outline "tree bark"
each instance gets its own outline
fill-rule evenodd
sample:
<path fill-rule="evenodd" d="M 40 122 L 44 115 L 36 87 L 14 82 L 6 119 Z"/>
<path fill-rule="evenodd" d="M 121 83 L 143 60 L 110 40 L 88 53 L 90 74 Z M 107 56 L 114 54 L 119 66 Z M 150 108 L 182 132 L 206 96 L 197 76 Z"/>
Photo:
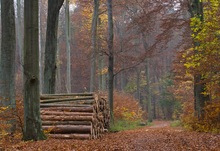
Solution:
<path fill-rule="evenodd" d="M 21 8 L 21 0 L 17 0 L 17 12 L 16 27 L 17 40 L 18 52 L 19 60 L 18 58 L 19 62 L 18 65 L 19 73 L 17 74 L 21 73 L 21 80 L 19 80 L 19 85 L 21 82 L 21 85 L 18 86 L 21 86 L 22 85 L 23 81 L 23 74 L 22 76 L 23 72 L 23 43 L 22 24 L 23 21 L 21 15 L 22 17 Z"/>
<path fill-rule="evenodd" d="M 113 42 L 114 37 L 113 30 L 113 22 L 112 5 L 112 0 L 107 0 L 108 19 L 108 95 L 110 110 L 110 121 L 113 122 L 114 122 L 113 104 L 113 97 L 114 81 L 114 59 Z"/>
<path fill-rule="evenodd" d="M 15 71 L 15 48 L 16 50 L 15 43 L 15 21 L 14 4 L 13 0 L 1 0 L 1 17 L 2 29 L 1 48 L 0 69 L 0 97 L 1 95 L 0 101 L 0 105 L 7 106 L 15 107 L 15 75 L 14 77 Z"/>
<path fill-rule="evenodd" d="M 66 51 L 67 61 L 66 76 L 66 85 L 67 93 L 71 93 L 71 55 L 70 40 L 71 39 L 70 36 L 70 22 L 69 7 L 69 0 L 66 0 L 65 16 L 66 26 L 65 25 L 66 29 L 65 27 L 66 35 Z"/>
<path fill-rule="evenodd" d="M 24 3 L 24 47 L 24 101 L 24 131 L 23 138 L 25 141 L 30 140 L 40 140 L 45 139 L 45 136 L 42 130 L 40 114 L 40 109 L 39 78 L 39 39 L 38 34 L 39 30 L 38 25 L 38 1 L 36 0 L 25 0 Z"/>
<path fill-rule="evenodd" d="M 91 63 L 91 67 L 90 84 L 90 92 L 94 92 L 95 90 L 95 82 L 96 66 L 96 55 L 97 51 L 96 53 L 97 45 L 97 27 L 98 19 L 99 13 L 98 15 L 99 9 L 99 0 L 94 0 L 94 8 L 92 22 L 92 37 L 91 35 L 92 39 L 92 48 Z"/>
<path fill-rule="evenodd" d="M 57 35 L 58 27 L 59 11 L 64 1 L 65 0 L 48 0 L 48 10 L 47 25 L 46 38 L 45 57 L 44 79 L 44 87 L 43 93 L 51 94 L 55 93 L 55 87 L 56 71 L 57 67 L 56 63 L 57 55 Z"/>
<path fill-rule="evenodd" d="M 15 25 L 15 19 L 14 4 L 13 0 L 1 0 L 1 15 L 2 35 L 1 40 L 0 71 L 0 106 L 12 108 L 13 110 L 16 106 L 15 99 L 15 53 L 16 45 L 15 47 L 16 42 Z M 9 131 L 14 132 L 15 130 L 15 122 L 16 121 L 13 120 L 9 121 L 12 125 Z"/>

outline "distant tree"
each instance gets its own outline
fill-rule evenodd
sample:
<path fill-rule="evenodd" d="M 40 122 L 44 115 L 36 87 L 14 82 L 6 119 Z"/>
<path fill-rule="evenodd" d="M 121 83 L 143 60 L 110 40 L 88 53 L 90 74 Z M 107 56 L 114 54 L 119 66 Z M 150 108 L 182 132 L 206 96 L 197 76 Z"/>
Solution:
<path fill-rule="evenodd" d="M 66 51 L 67 57 L 66 55 L 67 60 L 66 79 L 66 85 L 67 93 L 71 93 L 71 55 L 70 40 L 71 39 L 70 34 L 70 17 L 69 10 L 70 12 L 69 7 L 69 0 L 66 0 L 65 7 L 66 5 L 65 10 L 65 19 L 66 25 L 65 23 L 66 27 L 65 25 L 66 37 Z"/>
<path fill-rule="evenodd" d="M 110 110 L 110 118 L 113 123 L 114 118 L 113 107 L 113 97 L 114 81 L 114 58 L 113 41 L 114 37 L 113 26 L 113 22 L 112 5 L 112 0 L 107 0 L 108 19 L 108 95 Z"/>
<path fill-rule="evenodd" d="M 59 13 L 60 9 L 63 4 L 64 0 L 48 0 L 48 9 L 47 26 L 46 37 L 45 56 L 45 61 L 44 74 L 44 78 L 43 89 L 44 87 L 43 93 L 51 94 L 55 93 L 55 87 L 56 71 L 57 67 L 56 63 L 57 53 L 57 39 L 58 23 Z"/>
<path fill-rule="evenodd" d="M 90 92 L 94 92 L 95 88 L 95 82 L 96 66 L 96 62 L 97 46 L 97 28 L 99 12 L 99 0 L 94 0 L 94 7 L 92 20 L 91 37 L 92 41 L 91 62 L 91 66 L 90 83 Z"/>
<path fill-rule="evenodd" d="M 7 107 L 14 109 L 16 107 L 15 98 L 15 53 L 16 45 L 15 24 L 15 18 L 14 5 L 14 1 L 12 0 L 1 0 L 1 22 L 2 26 L 1 42 L 0 63 L 0 106 Z"/>
<path fill-rule="evenodd" d="M 38 0 L 25 0 L 24 3 L 24 74 L 24 127 L 24 131 L 23 138 L 25 141 L 30 140 L 40 140 L 45 139 L 45 136 L 43 132 L 42 127 L 40 115 L 40 99 L 39 94 L 40 96 L 39 89 L 39 54 L 39 41 L 38 33 L 39 35 L 38 16 Z"/>
<path fill-rule="evenodd" d="M 199 73 L 200 74 L 196 73 L 195 75 L 194 73 L 194 104 L 196 116 L 198 116 L 198 118 L 203 118 L 204 113 L 203 111 L 204 106 L 205 108 L 205 103 L 208 99 L 209 101 L 209 96 L 204 94 L 205 88 L 205 83 L 203 81 L 203 75 Z M 199 0 L 192 0 L 192 4 L 190 8 L 190 12 L 192 17 L 194 17 L 198 19 L 199 19 L 202 23 L 204 19 L 203 14 L 203 2 Z M 194 38 L 194 48 L 199 46 L 201 44 L 196 40 Z M 193 33 L 196 35 L 198 34 L 198 31 Z M 196 49 L 195 52 L 196 53 L 198 53 Z"/>

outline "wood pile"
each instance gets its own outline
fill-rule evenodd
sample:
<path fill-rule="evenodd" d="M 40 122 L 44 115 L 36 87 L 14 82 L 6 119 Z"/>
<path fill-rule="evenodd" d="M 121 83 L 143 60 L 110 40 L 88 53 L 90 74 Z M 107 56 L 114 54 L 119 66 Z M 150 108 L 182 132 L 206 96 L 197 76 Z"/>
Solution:
<path fill-rule="evenodd" d="M 49 131 L 49 136 L 53 138 L 62 138 L 83 139 L 95 139 L 101 137 L 104 132 L 106 132 L 109 127 L 109 123 L 110 117 L 109 109 L 107 99 L 102 96 L 96 94 L 90 93 L 80 93 L 78 94 L 47 94 L 41 95 L 40 99 L 41 116 L 42 122 L 42 126 L 44 130 Z"/>

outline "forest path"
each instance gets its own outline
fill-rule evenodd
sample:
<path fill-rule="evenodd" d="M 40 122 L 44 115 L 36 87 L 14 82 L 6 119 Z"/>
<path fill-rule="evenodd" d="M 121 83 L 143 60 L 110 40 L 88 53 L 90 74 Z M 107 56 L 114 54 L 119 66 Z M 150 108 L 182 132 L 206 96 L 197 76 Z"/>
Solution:
<path fill-rule="evenodd" d="M 215 135 L 207 133 L 202 133 L 186 131 L 181 128 L 176 128 L 170 127 L 170 122 L 164 121 L 155 121 L 153 126 L 145 126 L 141 128 L 137 129 L 105 134 L 102 138 L 95 140 L 67 140 L 49 139 L 44 141 L 23 143 L 18 144 L 7 149 L 11 151 L 21 150 L 26 151 L 220 151 L 220 135 Z"/>

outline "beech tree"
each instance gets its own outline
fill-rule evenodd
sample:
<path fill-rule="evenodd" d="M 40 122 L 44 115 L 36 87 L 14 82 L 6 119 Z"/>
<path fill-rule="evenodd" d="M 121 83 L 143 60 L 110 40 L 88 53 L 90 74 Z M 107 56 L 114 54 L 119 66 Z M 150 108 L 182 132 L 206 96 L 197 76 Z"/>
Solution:
<path fill-rule="evenodd" d="M 46 39 L 45 54 L 45 58 L 44 77 L 44 81 L 43 86 L 44 84 L 43 90 L 44 88 L 43 93 L 50 94 L 51 94 L 55 93 L 55 89 L 56 71 L 57 67 L 56 63 L 57 53 L 57 38 L 58 24 L 59 12 L 64 0 L 48 0 L 48 11 L 47 24 Z"/>
<path fill-rule="evenodd" d="M 40 102 L 39 81 L 40 81 L 39 76 L 39 38 L 38 36 L 39 32 L 38 19 L 39 21 L 38 14 L 38 0 L 25 0 L 24 3 L 24 74 L 24 125 L 23 138 L 25 141 L 30 140 L 40 140 L 45 139 L 45 136 L 42 129 L 40 114 Z"/>
<path fill-rule="evenodd" d="M 198 117 L 199 118 L 203 118 L 203 109 L 207 100 L 209 100 L 209 96 L 208 95 L 204 95 L 205 87 L 205 83 L 203 81 L 203 75 L 201 74 L 197 74 L 197 72 L 194 76 L 194 96 L 195 112 Z M 198 18 L 202 23 L 204 19 L 203 16 L 203 2 L 199 0 L 192 0 L 192 4 L 190 10 L 191 16 L 197 18 Z M 194 43 L 194 47 L 198 47 L 200 44 L 199 42 L 195 40 Z M 198 32 L 194 32 L 194 34 L 198 34 Z M 196 53 L 198 53 L 196 49 L 195 52 Z"/>
<path fill-rule="evenodd" d="M 1 23 L 2 27 L 1 42 L 0 63 L 0 106 L 7 107 L 14 109 L 16 107 L 15 98 L 15 51 L 16 47 L 15 23 L 14 0 L 1 0 Z"/>
<path fill-rule="evenodd" d="M 67 93 L 71 93 L 71 53 L 70 42 L 71 44 L 70 38 L 71 40 L 70 33 L 70 19 L 69 10 L 70 12 L 69 7 L 69 0 L 66 0 L 65 7 L 66 5 L 65 10 L 65 19 L 66 25 L 65 23 L 66 27 L 65 25 L 66 37 L 66 51 L 67 57 L 66 55 L 67 60 L 66 79 L 66 85 Z"/>
<path fill-rule="evenodd" d="M 114 37 L 113 26 L 113 22 L 112 5 L 112 0 L 107 0 L 108 19 L 108 97 L 110 109 L 110 118 L 113 123 L 114 116 L 113 115 L 113 98 L 114 82 L 114 58 L 113 41 Z"/>
<path fill-rule="evenodd" d="M 97 27 L 99 12 L 99 0 L 94 0 L 94 7 L 92 21 L 91 35 L 92 43 L 92 49 L 91 54 L 92 52 L 91 59 L 91 67 L 90 84 L 90 92 L 94 92 L 95 88 L 95 81 L 96 67 L 97 45 Z"/>

